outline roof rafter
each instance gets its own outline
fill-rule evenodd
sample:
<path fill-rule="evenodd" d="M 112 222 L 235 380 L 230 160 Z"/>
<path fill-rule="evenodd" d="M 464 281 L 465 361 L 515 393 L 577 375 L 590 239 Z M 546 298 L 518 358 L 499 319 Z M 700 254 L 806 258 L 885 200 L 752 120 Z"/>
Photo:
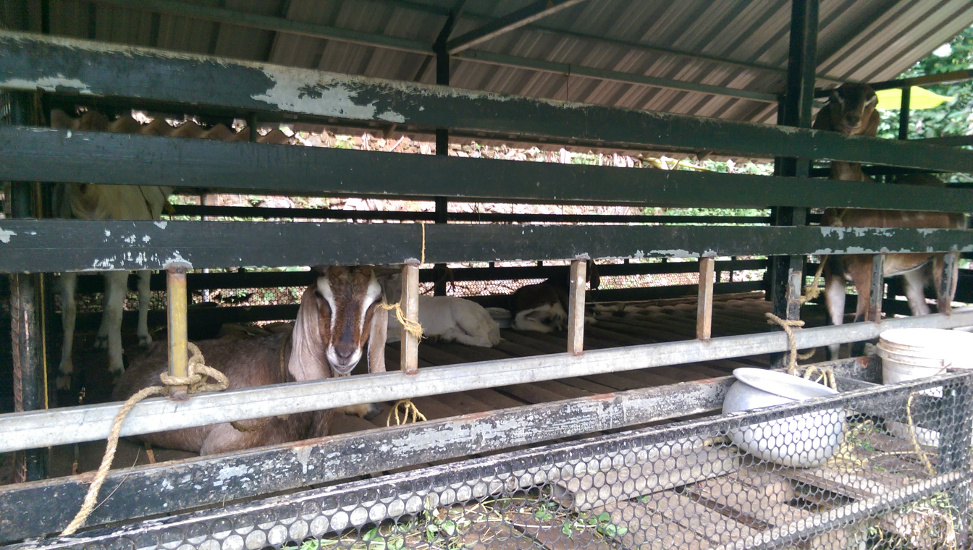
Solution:
<path fill-rule="evenodd" d="M 452 55 L 458 53 L 478 44 L 510 31 L 516 29 L 580 3 L 586 0 L 537 0 L 523 8 L 510 13 L 505 16 L 487 23 L 482 26 L 446 43 L 445 50 Z"/>

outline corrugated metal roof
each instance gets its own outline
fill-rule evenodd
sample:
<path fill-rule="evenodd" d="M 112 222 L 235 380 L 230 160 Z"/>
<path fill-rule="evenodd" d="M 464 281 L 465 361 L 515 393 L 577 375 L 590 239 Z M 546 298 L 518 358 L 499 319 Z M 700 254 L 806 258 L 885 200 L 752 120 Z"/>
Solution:
<path fill-rule="evenodd" d="M 758 122 L 774 122 L 776 109 L 772 102 L 631 82 L 645 76 L 772 94 L 783 92 L 787 57 L 790 12 L 789 0 L 685 0 L 678 2 L 631 0 L 588 0 L 482 42 L 453 58 L 451 84 L 462 88 Z M 50 33 L 57 35 L 153 47 L 400 80 L 435 81 L 435 63 L 428 63 L 428 55 L 407 50 L 430 50 L 457 0 L 129 0 L 61 0 L 50 3 Z M 973 4 L 967 0 L 821 0 L 817 67 L 821 87 L 839 81 L 877 81 L 893 78 L 973 22 Z M 468 0 L 451 35 L 452 39 L 533 3 L 528 0 Z M 5 2 L 2 14 L 7 27 L 40 32 L 40 1 Z M 293 21 L 319 25 L 319 35 L 298 34 L 286 26 Z M 274 18 L 258 26 L 238 21 L 240 14 L 258 14 Z M 362 33 L 350 40 L 324 37 L 331 31 Z M 367 43 L 377 38 L 403 38 L 391 47 Z M 219 17 L 191 11 L 196 7 L 217 8 Z M 583 68 L 610 72 L 597 77 L 579 74 Z M 541 67 L 510 66 L 545 64 Z"/>

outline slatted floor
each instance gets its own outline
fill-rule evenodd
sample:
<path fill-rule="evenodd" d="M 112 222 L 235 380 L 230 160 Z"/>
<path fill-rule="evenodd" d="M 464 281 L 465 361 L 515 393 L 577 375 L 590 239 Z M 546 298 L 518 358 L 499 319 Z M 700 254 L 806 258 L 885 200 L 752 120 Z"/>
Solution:
<path fill-rule="evenodd" d="M 413 401 L 427 418 L 434 419 L 505 408 L 710 378 L 728 376 L 737 367 L 768 367 L 769 361 L 766 355 L 571 378 L 418 398 Z M 686 297 L 651 302 L 599 304 L 593 312 L 596 322 L 585 327 L 585 349 L 594 349 L 694 339 L 696 327 L 696 297 Z M 503 330 L 501 344 L 494 348 L 476 348 L 453 343 L 423 342 L 419 348 L 419 368 L 563 352 L 567 349 L 566 334 L 544 334 Z M 715 299 L 713 317 L 713 337 L 771 331 L 764 314 L 772 308 L 760 293 L 718 295 Z M 73 446 L 56 449 L 52 463 L 52 476 L 69 475 L 75 468 L 82 472 L 96 469 L 105 443 L 95 442 L 81 445 L 77 456 Z M 390 406 L 385 404 L 381 413 L 370 421 L 342 414 L 335 422 L 334 433 L 345 433 L 385 426 Z M 113 467 L 126 467 L 147 462 L 143 450 L 136 444 L 122 441 Z M 822 308 L 804 307 L 803 316 L 809 326 L 821 326 L 826 318 Z M 193 456 L 188 453 L 158 449 L 155 454 L 157 460 L 169 460 Z M 387 363 L 392 369 L 399 362 L 398 343 L 386 347 Z M 105 392 L 95 388 L 87 392 L 87 404 L 106 400 Z"/>

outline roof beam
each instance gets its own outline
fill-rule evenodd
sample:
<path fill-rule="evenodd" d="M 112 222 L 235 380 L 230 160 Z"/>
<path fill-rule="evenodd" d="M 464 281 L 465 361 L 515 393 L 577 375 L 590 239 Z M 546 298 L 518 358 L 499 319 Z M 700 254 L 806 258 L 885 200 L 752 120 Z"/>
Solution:
<path fill-rule="evenodd" d="M 529 30 L 563 37 L 596 42 L 602 44 L 641 51 L 641 52 L 680 57 L 693 60 L 700 60 L 722 65 L 737 67 L 749 70 L 755 70 L 775 73 L 781 75 L 786 75 L 786 68 L 778 66 L 730 59 L 682 50 L 652 46 L 635 42 L 616 39 L 538 24 L 531 24 Z M 440 16 L 448 16 L 449 10 L 409 0 L 372 0 L 394 7 Z M 491 16 L 467 10 L 464 17 L 480 21 L 491 21 Z M 816 75 L 818 80 L 835 83 L 840 83 L 846 80 L 826 75 Z"/>
<path fill-rule="evenodd" d="M 280 17 L 263 15 L 228 9 L 188 3 L 172 0 L 90 0 L 96 4 L 111 4 L 126 8 L 137 9 L 196 19 L 310 37 L 329 39 L 414 53 L 427 54 L 433 53 L 430 45 L 419 41 L 370 33 L 355 31 L 324 25 L 292 20 Z"/>
<path fill-rule="evenodd" d="M 175 16 L 187 17 L 309 37 L 337 40 L 427 55 L 435 54 L 434 47 L 423 42 L 354 31 L 271 16 L 247 13 L 234 10 L 185 3 L 173 0 L 90 0 L 95 3 L 110 4 L 162 13 Z M 585 76 L 625 83 L 726 96 L 776 104 L 776 95 L 735 89 L 610 70 L 493 53 L 467 49 L 460 54 L 464 60 L 524 69 Z M 419 72 L 415 80 L 422 78 Z"/>
<path fill-rule="evenodd" d="M 516 29 L 580 3 L 585 0 L 537 0 L 531 4 L 486 24 L 446 43 L 446 51 L 451 55 L 455 54 L 500 35 Z"/>

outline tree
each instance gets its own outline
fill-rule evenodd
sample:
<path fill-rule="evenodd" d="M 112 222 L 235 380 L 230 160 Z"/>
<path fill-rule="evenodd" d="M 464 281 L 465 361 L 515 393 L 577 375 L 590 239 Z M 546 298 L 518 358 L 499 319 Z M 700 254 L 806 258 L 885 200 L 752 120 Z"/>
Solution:
<path fill-rule="evenodd" d="M 973 80 L 949 84 L 925 86 L 931 91 L 944 95 L 957 97 L 955 101 L 945 103 L 933 109 L 910 111 L 910 138 L 936 137 L 973 134 Z M 900 76 L 904 78 L 929 75 L 973 68 L 973 25 L 964 30 L 951 41 L 914 65 Z M 897 139 L 899 109 L 883 110 L 879 132 L 879 137 Z"/>

